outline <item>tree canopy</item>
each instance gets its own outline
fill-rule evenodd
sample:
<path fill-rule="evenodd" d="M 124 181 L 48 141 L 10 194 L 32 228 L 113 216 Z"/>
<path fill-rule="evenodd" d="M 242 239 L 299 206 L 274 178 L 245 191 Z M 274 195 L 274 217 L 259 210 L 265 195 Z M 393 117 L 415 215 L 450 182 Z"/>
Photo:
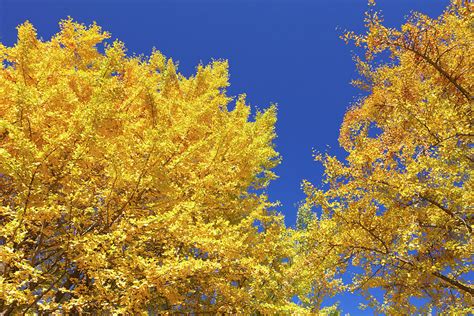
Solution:
<path fill-rule="evenodd" d="M 310 236 L 314 236 L 320 246 L 338 254 L 342 267 L 355 266 L 363 269 L 354 278 L 350 289 L 363 292 L 378 311 L 390 314 L 410 314 L 433 309 L 462 314 L 471 311 L 474 288 L 468 282 L 472 267 L 473 242 L 472 233 L 474 196 L 473 191 L 472 101 L 474 57 L 472 51 L 474 41 L 472 12 L 468 6 L 454 4 L 436 19 L 415 12 L 399 30 L 383 26 L 379 12 L 367 14 L 366 24 L 368 31 L 363 36 L 349 32 L 343 37 L 366 50 L 365 60 L 356 59 L 361 78 L 353 82 L 369 94 L 347 111 L 341 129 L 339 141 L 348 154 L 344 162 L 332 156 L 318 154 L 316 158 L 324 163 L 328 190 L 319 189 L 306 182 L 307 203 L 304 210 L 319 205 L 323 210 L 313 221 L 307 211 L 300 214 L 306 219 Z M 379 300 L 368 291 L 377 288 L 382 289 L 383 299 Z M 381 63 L 378 56 L 385 53 L 391 61 Z M 426 304 L 414 304 L 412 298 L 421 298 Z"/>
<path fill-rule="evenodd" d="M 366 307 L 390 315 L 438 312 L 465 315 L 473 312 L 472 259 L 474 248 L 472 233 L 474 204 L 472 122 L 474 43 L 472 6 L 466 1 L 454 1 L 438 19 L 414 12 L 400 29 L 385 27 L 380 12 L 368 11 L 365 34 L 346 33 L 341 37 L 365 51 L 364 57 L 354 58 L 361 77 L 352 82 L 366 94 L 347 111 L 341 127 L 339 142 L 349 155 L 344 160 L 328 154 L 316 154 L 326 170 L 323 186 L 302 182 L 307 198 L 300 208 L 296 228 L 285 227 L 283 218 L 264 191 L 276 176 L 272 170 L 281 162 L 275 147 L 276 106 L 253 114 L 243 95 L 234 98 L 226 93 L 229 82 L 227 61 L 219 60 L 197 67 L 194 75 L 187 77 L 178 72 L 176 62 L 154 49 L 149 57 L 130 55 L 121 41 L 108 42 L 110 35 L 95 24 L 86 26 L 69 19 L 60 22 L 60 31 L 49 40 L 41 40 L 30 22 L 18 26 L 18 41 L 11 47 L 0 45 L 0 312 L 4 314 L 225 314 L 339 314 L 337 304 L 327 307 L 327 298 L 343 293 L 362 293 L 367 299 Z"/>
<path fill-rule="evenodd" d="M 90 312 L 99 310 L 121 313 L 133 313 L 146 310 L 178 312 L 265 312 L 293 307 L 290 283 L 283 281 L 291 248 L 281 217 L 271 211 L 272 205 L 260 191 L 275 177 L 271 170 L 280 160 L 273 146 L 275 115 L 275 106 L 252 117 L 244 95 L 240 96 L 231 110 L 229 105 L 232 100 L 225 92 L 228 82 L 228 62 L 219 61 L 197 67 L 196 74 L 187 78 L 177 72 L 175 63 L 155 50 L 149 58 L 137 56 L 127 57 L 123 42 L 101 45 L 110 35 L 96 25 L 87 27 L 69 19 L 60 22 L 60 32 L 49 41 L 38 40 L 34 27 L 28 22 L 18 27 L 18 41 L 14 47 L 0 46 L 0 57 L 3 63 L 0 73 L 0 250 L 0 309 L 9 312 L 37 312 L 41 311 Z"/>

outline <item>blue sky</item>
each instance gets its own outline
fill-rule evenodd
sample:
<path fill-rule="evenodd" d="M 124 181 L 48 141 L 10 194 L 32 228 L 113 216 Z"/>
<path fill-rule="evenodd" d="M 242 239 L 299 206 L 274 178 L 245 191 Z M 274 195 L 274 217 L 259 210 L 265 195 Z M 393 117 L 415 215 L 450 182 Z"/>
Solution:
<path fill-rule="evenodd" d="M 367 0 L 219 0 L 89 1 L 46 1 L 0 0 L 0 42 L 11 46 L 16 40 L 16 26 L 29 19 L 38 30 L 39 35 L 46 39 L 58 31 L 58 21 L 70 16 L 76 20 L 87 24 L 95 21 L 115 37 L 125 42 L 129 52 L 149 55 L 153 46 L 179 63 L 181 72 L 187 75 L 192 73 L 199 62 L 206 63 L 213 59 L 228 59 L 230 64 L 231 83 L 229 95 L 247 93 L 248 101 L 256 108 L 264 108 L 273 102 L 279 104 L 276 145 L 283 158 L 283 163 L 275 170 L 280 178 L 271 184 L 268 191 L 271 200 L 280 200 L 283 205 L 280 210 L 286 217 L 287 225 L 294 225 L 297 211 L 295 204 L 305 197 L 299 186 L 303 178 L 316 184 L 320 183 L 323 169 L 312 158 L 312 150 L 324 151 L 330 146 L 330 152 L 343 157 L 343 153 L 338 145 L 337 139 L 344 112 L 362 93 L 348 84 L 356 75 L 352 59 L 353 49 L 338 38 L 344 29 L 362 31 Z M 420 11 L 432 16 L 438 16 L 449 0 L 378 0 L 377 8 L 383 10 L 387 26 L 400 26 L 405 16 L 412 10 Z M 346 296 L 339 298 L 344 310 L 356 316 L 358 301 Z"/>

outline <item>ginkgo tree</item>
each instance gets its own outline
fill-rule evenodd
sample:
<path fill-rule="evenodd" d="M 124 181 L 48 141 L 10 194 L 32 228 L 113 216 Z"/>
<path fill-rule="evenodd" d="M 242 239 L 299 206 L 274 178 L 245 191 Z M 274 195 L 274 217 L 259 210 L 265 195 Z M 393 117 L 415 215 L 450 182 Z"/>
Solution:
<path fill-rule="evenodd" d="M 130 55 L 119 40 L 108 45 L 109 34 L 96 25 L 86 26 L 69 19 L 60 22 L 60 31 L 49 40 L 40 40 L 29 21 L 18 27 L 18 41 L 13 47 L 0 46 L 0 314 L 170 314 L 174 313 L 293 314 L 338 314 L 337 306 L 323 308 L 326 298 L 347 290 L 364 293 L 374 310 L 391 315 L 435 311 L 457 314 L 472 314 L 474 289 L 469 280 L 472 275 L 473 173 L 472 115 L 474 19 L 472 9 L 467 1 L 454 1 L 437 20 L 415 12 L 400 29 L 384 27 L 379 12 L 367 14 L 367 34 L 346 33 L 343 37 L 366 50 L 365 59 L 356 58 L 361 78 L 353 82 L 368 93 L 346 113 L 341 129 L 340 144 L 349 153 L 345 162 L 329 155 L 316 155 L 325 164 L 326 186 L 320 189 L 304 181 L 307 198 L 300 211 L 296 230 L 288 229 L 263 191 L 276 176 L 272 171 L 280 159 L 274 147 L 276 112 L 274 105 L 253 116 L 243 94 L 234 101 L 226 92 L 228 85 L 228 62 L 220 61 L 198 66 L 195 74 L 187 78 L 178 72 L 176 64 L 156 50 L 148 57 Z M 351 283 L 344 285 L 344 273 L 356 273 Z"/>
<path fill-rule="evenodd" d="M 60 31 L 48 41 L 39 39 L 33 26 L 27 22 L 18 27 L 18 41 L 13 47 L 0 46 L 0 233 L 0 312 L 8 314 L 27 313 L 111 313 L 116 314 L 161 313 L 266 313 L 303 311 L 291 300 L 295 289 L 287 271 L 295 248 L 281 218 L 272 210 L 273 206 L 261 192 L 275 176 L 271 169 L 279 163 L 279 157 L 274 148 L 275 106 L 253 117 L 243 94 L 230 109 L 231 98 L 226 93 L 228 82 L 228 65 L 224 60 L 198 66 L 195 75 L 187 78 L 177 72 L 176 63 L 154 50 L 149 58 L 126 55 L 124 43 L 103 44 L 110 35 L 95 24 L 88 27 L 68 19 L 60 22 Z"/>
<path fill-rule="evenodd" d="M 347 111 L 340 132 L 340 144 L 349 154 L 344 161 L 333 156 L 317 154 L 316 158 L 324 163 L 327 189 L 320 189 L 307 182 L 303 183 L 307 199 L 300 216 L 312 244 L 329 251 L 323 257 L 321 252 L 308 253 L 309 261 L 318 261 L 328 266 L 337 263 L 342 271 L 349 266 L 354 277 L 348 289 L 362 293 L 368 298 L 368 305 L 383 313 L 404 315 L 420 312 L 439 311 L 459 315 L 472 313 L 474 289 L 472 282 L 474 246 L 472 236 L 474 195 L 473 180 L 473 73 L 474 57 L 473 8 L 468 1 L 454 1 L 437 19 L 415 12 L 400 29 L 390 28 L 383 25 L 380 13 L 376 11 L 369 12 L 366 20 L 367 33 L 362 35 L 349 32 L 342 37 L 365 50 L 365 59 L 357 58 L 357 65 L 362 78 L 354 81 L 355 85 L 367 91 L 367 95 Z M 311 214 L 306 210 L 320 206 L 320 211 Z"/>

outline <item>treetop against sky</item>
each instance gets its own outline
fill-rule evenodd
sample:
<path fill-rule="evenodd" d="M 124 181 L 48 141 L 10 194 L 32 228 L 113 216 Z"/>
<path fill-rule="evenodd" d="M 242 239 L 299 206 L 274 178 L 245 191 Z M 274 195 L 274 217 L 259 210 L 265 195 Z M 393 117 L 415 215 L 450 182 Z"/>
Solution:
<path fill-rule="evenodd" d="M 342 0 L 331 2 L 186 2 L 101 2 L 44 2 L 40 11 L 36 2 L 0 2 L 0 211 L 0 310 L 6 314 L 51 312 L 60 313 L 173 313 L 314 314 L 363 313 L 358 307 L 389 315 L 440 312 L 469 315 L 473 301 L 472 272 L 472 88 L 472 8 L 463 1 L 445 2 L 381 1 L 374 7 Z M 401 19 L 411 8 L 420 11 Z"/>

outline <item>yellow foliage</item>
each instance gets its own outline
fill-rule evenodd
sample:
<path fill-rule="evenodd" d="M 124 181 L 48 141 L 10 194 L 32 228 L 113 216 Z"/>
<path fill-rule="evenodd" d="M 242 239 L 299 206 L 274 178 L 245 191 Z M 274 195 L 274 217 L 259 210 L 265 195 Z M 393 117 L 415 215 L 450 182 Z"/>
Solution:
<path fill-rule="evenodd" d="M 472 9 L 465 1 L 455 1 L 437 20 L 415 12 L 400 30 L 384 27 L 378 13 L 366 15 L 367 35 L 349 32 L 342 37 L 365 49 L 365 59 L 355 58 L 361 77 L 353 83 L 369 93 L 346 113 L 338 141 L 349 154 L 344 162 L 328 155 L 315 155 L 325 165 L 326 191 L 303 182 L 307 202 L 301 206 L 296 230 L 287 229 L 262 190 L 276 177 L 272 170 L 280 161 L 274 147 L 276 112 L 275 105 L 253 116 L 243 94 L 234 101 L 225 93 L 229 83 L 227 62 L 219 60 L 196 68 L 195 76 L 186 77 L 179 73 L 173 60 L 154 50 L 149 58 L 129 56 L 122 42 L 105 43 L 111 36 L 97 25 L 85 26 L 69 19 L 60 22 L 60 32 L 47 41 L 38 39 L 34 27 L 27 22 L 18 27 L 18 42 L 12 47 L 0 46 L 0 311 L 9 314 L 69 313 L 74 314 L 170 314 L 174 313 L 293 314 L 338 315 L 337 305 L 323 308 L 324 299 L 346 290 L 361 291 L 376 310 L 390 315 L 428 312 L 433 308 L 449 314 L 472 314 L 474 289 L 467 279 L 472 270 L 473 178 L 472 112 L 474 23 Z M 344 284 L 341 275 L 355 266 L 358 272 L 350 284 Z M 369 290 L 377 287 L 385 292 L 382 302 L 371 296 Z M 379 53 L 388 53 L 393 62 L 379 64 Z M 423 306 L 412 304 L 411 298 L 425 298 Z M 313 206 L 321 206 L 321 214 L 311 212 Z"/>
<path fill-rule="evenodd" d="M 472 124 L 474 47 L 473 13 L 468 4 L 454 3 L 439 18 L 435 19 L 415 12 L 399 30 L 385 27 L 376 12 L 366 18 L 368 32 L 364 36 L 349 32 L 343 37 L 366 49 L 366 61 L 357 60 L 362 78 L 354 83 L 367 90 L 368 95 L 346 113 L 340 132 L 340 144 L 349 153 L 345 162 L 330 156 L 318 157 L 325 165 L 328 190 L 319 190 L 306 183 L 307 209 L 315 205 L 323 208 L 323 214 L 309 225 L 307 234 L 312 242 L 328 250 L 328 254 L 318 252 L 308 255 L 309 261 L 319 260 L 326 266 L 334 265 L 334 252 L 339 258 L 339 266 L 342 271 L 348 266 L 356 266 L 364 270 L 353 278 L 352 291 L 360 290 L 369 298 L 369 305 L 376 307 L 378 312 L 407 315 L 417 312 L 428 312 L 434 307 L 449 314 L 467 314 L 473 303 L 474 288 L 468 281 L 473 266 L 472 257 L 474 250 L 472 235 L 474 195 L 473 180 L 473 142 L 474 130 Z M 368 293 L 370 288 L 381 288 L 385 293 L 383 301 L 378 301 Z M 377 58 L 381 52 L 389 53 L 393 62 L 380 64 Z M 412 304 L 411 298 L 424 298 L 427 303 L 423 306 Z"/>
<path fill-rule="evenodd" d="M 228 84 L 228 66 L 226 61 L 215 61 L 208 65 L 199 65 L 195 75 L 187 78 L 177 72 L 175 63 L 155 50 L 149 58 L 127 56 L 124 44 L 118 41 L 99 49 L 110 35 L 95 24 L 87 27 L 68 19 L 60 23 L 61 31 L 49 41 L 38 40 L 34 27 L 28 22 L 18 27 L 18 41 L 14 47 L 0 46 L 0 221 L 0 309 L 9 313 L 41 313 L 45 312 L 86 313 L 106 312 L 132 314 L 150 311 L 161 313 L 183 312 L 236 313 L 295 311 L 299 308 L 291 302 L 294 289 L 286 276 L 288 265 L 285 260 L 292 255 L 293 247 L 281 217 L 275 214 L 265 195 L 255 193 L 276 176 L 270 170 L 280 162 L 273 145 L 276 110 L 274 106 L 252 118 L 244 96 L 239 97 L 233 110 L 228 109 L 232 98 L 225 94 Z"/>

